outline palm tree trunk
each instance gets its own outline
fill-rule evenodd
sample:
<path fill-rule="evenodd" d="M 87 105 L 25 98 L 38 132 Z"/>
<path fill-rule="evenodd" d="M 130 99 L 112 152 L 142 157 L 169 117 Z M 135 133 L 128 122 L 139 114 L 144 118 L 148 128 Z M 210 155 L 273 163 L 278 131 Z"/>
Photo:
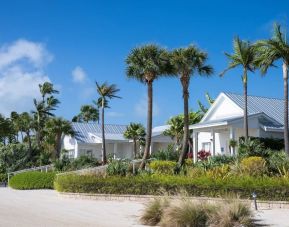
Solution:
<path fill-rule="evenodd" d="M 283 66 L 283 71 L 284 89 L 284 137 L 285 151 L 289 156 L 289 146 L 288 129 L 288 63 L 287 65 L 284 61 Z"/>
<path fill-rule="evenodd" d="M 31 158 L 32 154 L 32 146 L 30 134 L 29 129 L 26 133 L 27 134 L 29 149 L 28 154 L 29 160 Z"/>
<path fill-rule="evenodd" d="M 248 129 L 248 113 L 247 106 L 248 108 L 247 99 L 247 72 L 245 68 L 243 78 L 244 98 L 244 128 L 245 140 L 247 141 L 249 136 Z"/>
<path fill-rule="evenodd" d="M 146 140 L 145 149 L 140 167 L 138 168 L 143 169 L 144 169 L 146 160 L 149 156 L 150 149 L 151 145 L 152 127 L 152 120 L 153 104 L 152 99 L 153 101 L 153 81 L 151 80 L 147 82 L 147 90 L 148 100 L 147 119 L 147 127 Z"/>
<path fill-rule="evenodd" d="M 55 150 L 56 152 L 56 156 L 55 154 L 56 159 L 59 159 L 60 158 L 61 146 L 61 139 L 62 133 L 57 133 L 56 138 L 56 142 L 55 140 L 56 144 Z"/>
<path fill-rule="evenodd" d="M 134 146 L 134 157 L 136 160 L 137 154 L 137 144 L 136 139 L 133 140 Z"/>
<path fill-rule="evenodd" d="M 188 102 L 189 96 L 188 85 L 189 87 L 189 78 L 185 76 L 186 77 L 182 76 L 181 81 L 183 89 L 183 93 L 184 111 L 184 134 L 183 139 L 182 150 L 178 161 L 178 165 L 180 168 L 183 164 L 187 154 L 188 148 L 189 130 L 189 106 Z"/>
<path fill-rule="evenodd" d="M 102 98 L 102 164 L 105 165 L 107 163 L 106 152 L 105 135 L 105 131 L 104 120 L 104 98 Z"/>

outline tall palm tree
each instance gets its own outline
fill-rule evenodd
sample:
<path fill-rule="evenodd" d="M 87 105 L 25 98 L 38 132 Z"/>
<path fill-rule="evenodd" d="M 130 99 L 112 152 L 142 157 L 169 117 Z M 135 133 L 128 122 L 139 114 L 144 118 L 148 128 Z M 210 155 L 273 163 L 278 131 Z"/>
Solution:
<path fill-rule="evenodd" d="M 106 82 L 102 84 L 98 84 L 96 81 L 96 85 L 97 91 L 100 97 L 102 105 L 101 104 L 102 116 L 101 118 L 102 122 L 102 163 L 105 164 L 106 164 L 107 160 L 106 154 L 105 135 L 104 115 L 104 110 L 106 106 L 105 104 L 108 103 L 108 99 L 118 98 L 122 98 L 116 95 L 119 91 L 120 91 L 115 84 L 110 84 L 112 85 L 107 84 Z"/>
<path fill-rule="evenodd" d="M 275 23 L 273 36 L 271 39 L 258 41 L 255 45 L 256 49 L 258 53 L 257 64 L 260 67 L 262 75 L 266 73 L 269 67 L 274 66 L 273 64 L 280 59 L 282 62 L 283 73 L 284 99 L 284 133 L 285 151 L 289 156 L 289 140 L 288 135 L 289 137 L 288 126 L 288 76 L 289 54 L 289 47 L 288 42 L 286 38 L 286 34 L 282 33 L 280 25 L 276 24 Z"/>
<path fill-rule="evenodd" d="M 89 121 L 95 122 L 99 120 L 99 113 L 98 108 L 97 110 L 94 106 L 90 105 L 82 105 L 80 111 L 81 111 L 79 115 L 82 121 L 87 122 L 85 123 L 91 122 Z"/>
<path fill-rule="evenodd" d="M 134 148 L 134 157 L 136 160 L 137 156 L 137 142 L 143 141 L 145 137 L 146 133 L 145 134 L 145 129 L 142 124 L 138 123 L 130 123 L 127 127 L 125 133 L 124 131 L 124 136 L 126 139 L 130 139 L 133 140 Z"/>
<path fill-rule="evenodd" d="M 146 140 L 145 149 L 142 162 L 139 168 L 144 168 L 145 162 L 149 155 L 151 145 L 152 127 L 153 100 L 153 83 L 157 78 L 161 76 L 169 73 L 169 66 L 168 61 L 164 59 L 167 54 L 166 50 L 155 45 L 145 45 L 131 50 L 126 60 L 127 67 L 126 72 L 128 78 L 132 78 L 137 80 L 147 85 L 147 94 L 148 100 L 147 117 Z"/>
<path fill-rule="evenodd" d="M 225 53 L 229 60 L 229 63 L 228 68 L 223 71 L 220 75 L 220 76 L 224 76 L 225 73 L 230 70 L 239 66 L 242 67 L 243 72 L 242 79 L 243 86 L 244 100 L 244 135 L 246 140 L 247 140 L 249 135 L 248 130 L 248 112 L 247 107 L 248 109 L 247 100 L 247 91 L 248 75 L 248 71 L 250 72 L 254 72 L 256 67 L 256 51 L 253 45 L 248 41 L 241 40 L 237 36 L 233 41 L 233 45 L 234 53 L 232 54 Z"/>
<path fill-rule="evenodd" d="M 45 100 L 45 96 L 47 95 L 58 94 L 59 92 L 58 90 L 54 89 L 54 87 L 52 83 L 48 82 L 44 82 L 43 84 L 39 84 L 39 88 L 42 98 L 43 103 Z"/>
<path fill-rule="evenodd" d="M 32 150 L 31 133 L 30 135 L 31 130 L 33 127 L 33 118 L 29 113 L 25 112 L 24 112 L 19 115 L 20 125 L 20 127 L 22 132 L 26 133 L 26 137 L 28 141 L 29 150 L 28 157 L 30 159 L 32 155 Z"/>
<path fill-rule="evenodd" d="M 54 158 L 56 158 L 56 159 L 60 157 L 61 145 L 62 136 L 65 135 L 74 135 L 74 132 L 71 125 L 69 121 L 64 120 L 63 118 L 57 118 L 51 118 L 47 121 L 45 125 L 45 129 L 47 130 L 49 137 L 50 135 L 53 139 L 54 149 Z"/>
<path fill-rule="evenodd" d="M 195 46 L 192 45 L 186 48 L 179 48 L 172 51 L 170 55 L 170 61 L 173 67 L 174 67 L 174 71 L 175 75 L 179 77 L 182 86 L 182 90 L 184 109 L 184 132 L 182 150 L 178 162 L 179 168 L 183 164 L 188 150 L 189 134 L 189 86 L 191 77 L 197 74 L 201 76 L 208 76 L 212 74 L 213 70 L 211 66 L 206 64 L 208 57 L 206 53 L 199 49 Z"/>

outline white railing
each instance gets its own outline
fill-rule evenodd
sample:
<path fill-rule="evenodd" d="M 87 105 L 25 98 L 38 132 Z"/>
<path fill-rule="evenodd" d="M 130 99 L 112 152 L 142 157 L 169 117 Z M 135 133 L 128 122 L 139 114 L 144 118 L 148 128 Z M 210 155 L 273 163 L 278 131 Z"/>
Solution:
<path fill-rule="evenodd" d="M 8 183 L 9 185 L 10 176 L 11 178 L 14 174 L 15 175 L 26 172 L 35 171 L 39 171 L 44 172 L 42 171 L 49 172 L 47 171 L 53 168 L 53 164 L 49 164 L 51 165 L 40 166 L 38 167 L 34 167 L 30 168 L 17 171 L 12 172 L 8 172 Z"/>

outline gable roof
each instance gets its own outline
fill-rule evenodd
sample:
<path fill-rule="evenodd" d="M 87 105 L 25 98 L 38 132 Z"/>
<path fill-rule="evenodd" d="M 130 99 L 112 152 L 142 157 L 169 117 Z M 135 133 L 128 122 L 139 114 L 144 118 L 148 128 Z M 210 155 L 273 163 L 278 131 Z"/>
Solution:
<path fill-rule="evenodd" d="M 75 133 L 75 138 L 78 142 L 83 143 L 96 143 L 92 136 L 97 136 L 100 140 L 102 136 L 101 128 L 101 124 L 91 123 L 84 123 L 72 122 L 72 127 Z M 106 139 L 111 140 L 119 140 L 128 141 L 123 137 L 123 133 L 125 132 L 127 126 L 125 125 L 120 125 L 106 124 L 105 127 L 105 133 Z"/>
<path fill-rule="evenodd" d="M 256 96 L 248 96 L 248 114 L 250 115 L 259 113 L 263 113 L 269 117 L 273 119 L 282 125 L 284 125 L 284 100 L 282 99 L 264 97 Z M 227 92 L 223 92 L 223 94 L 227 96 L 229 98 L 235 103 L 242 109 L 244 109 L 244 99 L 243 95 L 232 93 Z"/>

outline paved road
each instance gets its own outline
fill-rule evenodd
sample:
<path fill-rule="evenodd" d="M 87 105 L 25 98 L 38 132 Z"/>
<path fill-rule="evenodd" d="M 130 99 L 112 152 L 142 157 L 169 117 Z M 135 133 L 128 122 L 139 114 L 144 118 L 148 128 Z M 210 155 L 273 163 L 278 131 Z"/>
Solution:
<path fill-rule="evenodd" d="M 0 187 L 0 227 L 35 227 L 33 226 L 42 227 L 60 227 L 64 226 L 71 227 L 93 226 L 102 227 L 118 227 L 143 226 L 138 223 L 138 218 L 144 206 L 142 202 L 130 201 L 106 201 L 96 200 L 74 199 L 61 197 L 54 190 L 35 190 L 27 191 L 15 190 Z M 268 210 L 264 209 L 257 212 L 256 219 L 263 219 L 262 223 L 276 227 L 289 227 L 289 209 L 278 209 Z"/>
<path fill-rule="evenodd" d="M 142 226 L 138 224 L 138 217 L 143 207 L 143 204 L 139 202 L 125 201 L 110 201 L 88 200 L 66 198 L 60 197 L 54 190 L 38 190 L 28 191 L 14 190 L 6 188 L 0 188 L 0 226 L 10 227 L 43 226 L 52 227 L 65 226 L 76 226 L 80 227 L 83 226 L 112 227 L 116 226 L 120 227 L 137 226 Z"/>

